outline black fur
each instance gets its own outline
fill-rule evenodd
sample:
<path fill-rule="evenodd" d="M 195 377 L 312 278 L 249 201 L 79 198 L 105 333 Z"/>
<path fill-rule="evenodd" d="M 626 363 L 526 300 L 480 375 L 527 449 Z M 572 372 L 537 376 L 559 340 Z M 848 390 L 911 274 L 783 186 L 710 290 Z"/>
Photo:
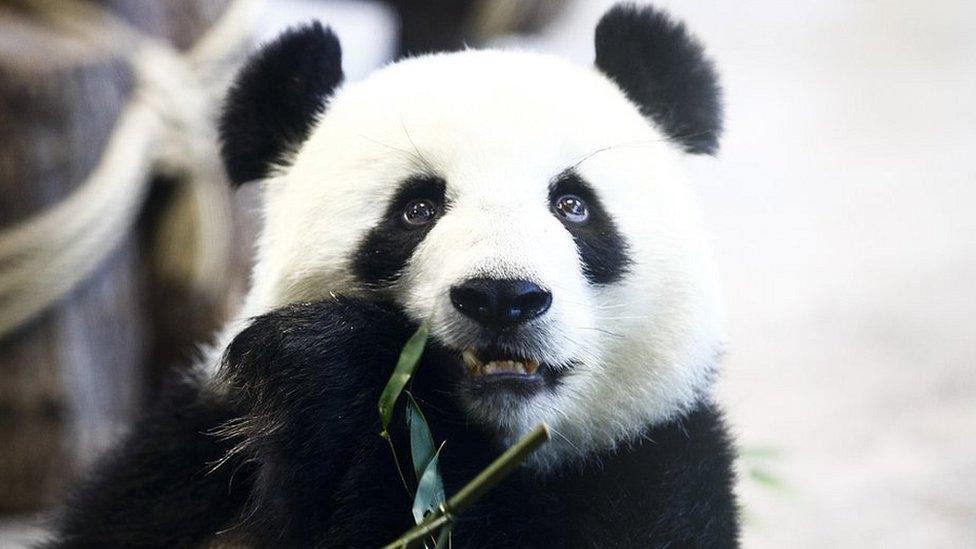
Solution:
<path fill-rule="evenodd" d="M 360 244 L 353 258 L 353 269 L 361 281 L 371 286 L 381 286 L 394 283 L 399 277 L 403 268 L 417 247 L 447 207 L 445 200 L 446 182 L 441 177 L 423 175 L 412 177 L 402 184 L 389 204 L 380 222 L 368 233 Z M 419 227 L 407 227 L 403 219 L 403 211 L 409 202 L 421 198 L 430 199 L 438 207 L 438 214 L 433 223 Z"/>
<path fill-rule="evenodd" d="M 254 492 L 248 528 L 264 546 L 311 547 L 330 539 L 329 534 L 335 512 L 346 512 L 346 497 L 366 498 L 384 483 L 361 483 L 354 487 L 363 493 L 346 496 L 349 471 L 367 465 L 366 475 L 384 476 L 379 471 L 397 473 L 385 441 L 379 437 L 380 427 L 377 409 L 379 393 L 389 376 L 409 329 L 397 312 L 375 305 L 345 299 L 327 303 L 295 305 L 259 318 L 236 338 L 228 350 L 223 376 L 252 405 L 244 421 L 226 434 L 240 442 L 239 453 L 262 464 Z M 380 531 L 397 531 L 410 524 L 395 513 L 377 513 L 370 508 L 393 506 L 400 508 L 408 502 L 401 486 L 401 492 L 389 491 L 358 512 L 363 515 L 350 521 Z M 349 540 L 360 547 L 372 544 Z"/>
<path fill-rule="evenodd" d="M 250 491 L 253 472 L 250 466 L 240 463 L 227 467 L 212 468 L 231 449 L 231 444 L 214 436 L 211 431 L 216 427 L 240 415 L 232 403 L 208 393 L 199 380 L 181 380 L 166 390 L 167 396 L 142 420 L 115 450 L 102 457 L 87 479 L 70 496 L 62 514 L 56 520 L 57 541 L 49 546 L 65 548 L 122 547 L 193 547 L 220 536 L 218 532 L 233 525 Z"/>
<path fill-rule="evenodd" d="M 575 171 L 569 170 L 560 175 L 550 186 L 549 198 L 551 203 L 566 194 L 573 194 L 583 199 L 588 204 L 589 218 L 583 223 L 564 222 L 564 225 L 574 238 L 583 262 L 584 274 L 591 283 L 600 284 L 608 284 L 618 281 L 627 271 L 631 262 L 628 253 L 629 246 L 625 238 L 621 235 L 612 219 L 593 190 Z"/>
<path fill-rule="evenodd" d="M 317 118 L 325 109 L 327 98 L 342 83 L 341 50 L 338 40 L 331 30 L 316 22 L 310 25 L 288 30 L 251 57 L 238 75 L 229 92 L 220 117 L 221 152 L 232 184 L 237 185 L 268 176 L 274 166 L 286 163 L 289 155 L 306 139 Z"/>
<path fill-rule="evenodd" d="M 107 462 L 96 484 L 90 484 L 75 501 L 73 528 L 61 530 L 76 547 L 105 540 L 140 540 L 145 547 L 187 543 L 232 523 L 232 534 L 259 547 L 376 547 L 391 541 L 412 526 L 411 501 L 399 479 L 390 450 L 380 435 L 377 402 L 401 347 L 414 328 L 394 307 L 354 300 L 338 300 L 289 306 L 258 318 L 237 337 L 227 352 L 222 378 L 241 408 L 239 418 L 226 424 L 221 437 L 201 435 L 226 418 L 230 410 L 185 417 L 185 429 L 159 428 L 154 422 L 144 423 L 122 453 L 141 457 Z M 453 547 L 736 547 L 737 523 L 733 493 L 732 450 L 719 413 L 706 402 L 685 416 L 665 425 L 650 427 L 639 440 L 568 465 L 544 476 L 522 468 L 459 517 L 453 532 Z M 448 495 L 454 492 L 503 451 L 494 435 L 464 420 L 448 390 L 459 369 L 456 358 L 434 345 L 426 351 L 411 388 L 426 413 L 435 441 L 446 440 L 439 460 Z M 393 423 L 393 437 L 405 472 L 410 470 L 401 398 Z M 228 442 L 237 445 L 218 475 L 199 475 L 205 464 L 226 451 Z M 207 489 L 181 489 L 186 477 L 208 480 Z M 207 449 L 199 453 L 173 449 L 188 442 Z M 244 470 L 231 483 L 231 470 L 250 463 L 259 471 Z M 156 421 L 171 426 L 171 416 L 160 415 Z M 246 504 L 240 492 L 244 485 L 251 489 Z"/>
<path fill-rule="evenodd" d="M 652 7 L 621 3 L 606 13 L 597 26 L 595 36 L 596 66 L 622 88 L 631 100 L 673 140 L 690 153 L 714 153 L 718 147 L 718 139 L 722 129 L 722 110 L 718 77 L 700 42 L 690 34 L 682 23 L 672 20 L 667 14 Z"/>

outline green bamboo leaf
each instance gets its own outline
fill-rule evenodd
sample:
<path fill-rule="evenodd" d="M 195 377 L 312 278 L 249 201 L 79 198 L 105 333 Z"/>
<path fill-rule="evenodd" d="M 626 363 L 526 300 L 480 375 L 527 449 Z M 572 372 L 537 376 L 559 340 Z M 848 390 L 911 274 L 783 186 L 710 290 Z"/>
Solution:
<path fill-rule="evenodd" d="M 739 457 L 746 460 L 776 460 L 784 458 L 784 453 L 781 448 L 770 446 L 750 446 L 739 449 Z"/>
<path fill-rule="evenodd" d="M 748 469 L 749 476 L 760 484 L 772 489 L 778 490 L 783 488 L 782 482 L 777 476 L 763 469 L 756 467 Z"/>
<path fill-rule="evenodd" d="M 406 419 L 410 430 L 411 456 L 416 478 L 418 482 L 421 478 L 436 450 L 428 424 L 414 397 L 410 392 L 406 391 L 408 397 Z"/>
<path fill-rule="evenodd" d="M 429 461 L 419 480 L 412 510 L 415 520 L 419 524 L 423 521 L 427 514 L 435 511 L 446 499 L 442 480 L 438 468 L 438 457 L 443 444 Z"/>
<path fill-rule="evenodd" d="M 550 438 L 549 428 L 544 424 L 540 424 L 492 462 L 488 466 L 443 504 L 443 508 L 439 505 L 419 524 L 391 543 L 386 545 L 383 549 L 397 549 L 416 546 L 417 543 L 443 528 L 449 528 L 454 517 L 462 513 L 471 505 L 478 500 L 523 463 L 527 457 Z M 430 465 L 436 466 L 436 454 Z M 450 543 L 450 534 L 447 541 Z"/>
<path fill-rule="evenodd" d="M 425 321 L 410 338 L 402 349 L 395 369 L 390 379 L 381 394 L 378 407 L 382 426 L 381 436 L 389 438 L 388 428 L 391 420 L 394 408 L 399 396 L 410 379 L 416 367 L 423 352 L 429 333 L 429 321 Z"/>

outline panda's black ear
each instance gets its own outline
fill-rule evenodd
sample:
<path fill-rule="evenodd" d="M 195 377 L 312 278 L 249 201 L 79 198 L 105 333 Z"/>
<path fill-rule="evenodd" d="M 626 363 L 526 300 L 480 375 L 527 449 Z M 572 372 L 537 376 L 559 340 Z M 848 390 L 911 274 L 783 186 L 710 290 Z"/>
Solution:
<path fill-rule="evenodd" d="M 221 152 L 231 183 L 236 186 L 252 180 L 264 178 L 276 166 L 287 162 L 291 153 L 304 142 L 318 117 L 325 109 L 327 99 L 343 80 L 340 43 L 332 31 L 315 22 L 309 25 L 290 29 L 252 55 L 239 72 L 227 95 L 219 121 Z"/>
<path fill-rule="evenodd" d="M 611 9 L 602 17 L 595 31 L 596 66 L 625 92 L 629 98 L 673 140 L 690 153 L 715 153 L 722 127 L 722 110 L 718 77 L 700 42 L 690 35 L 683 24 L 673 20 L 665 13 L 648 6 L 641 7 L 631 4 L 619 4 Z"/>

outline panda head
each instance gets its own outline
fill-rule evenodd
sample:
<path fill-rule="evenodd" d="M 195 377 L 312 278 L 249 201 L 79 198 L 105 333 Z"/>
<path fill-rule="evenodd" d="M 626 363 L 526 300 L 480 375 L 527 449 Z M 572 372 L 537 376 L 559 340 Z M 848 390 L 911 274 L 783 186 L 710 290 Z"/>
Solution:
<path fill-rule="evenodd" d="M 473 50 L 411 58 L 386 66 L 362 82 L 343 84 L 338 39 L 317 24 L 287 32 L 250 59 L 233 86 L 221 119 L 224 158 L 233 183 L 264 180 L 264 224 L 245 314 L 259 314 L 288 303 L 342 294 L 394 301 L 416 322 L 430 319 L 434 340 L 456 358 L 451 366 L 464 373 L 455 394 L 468 416 L 513 439 L 543 420 L 558 434 L 549 457 L 614 445 L 694 405 L 707 389 L 721 338 L 719 302 L 697 209 L 682 173 L 684 156 L 716 150 L 721 117 L 716 76 L 699 43 L 682 26 L 655 9 L 619 5 L 604 16 L 596 30 L 596 66 L 583 68 L 542 54 Z"/>

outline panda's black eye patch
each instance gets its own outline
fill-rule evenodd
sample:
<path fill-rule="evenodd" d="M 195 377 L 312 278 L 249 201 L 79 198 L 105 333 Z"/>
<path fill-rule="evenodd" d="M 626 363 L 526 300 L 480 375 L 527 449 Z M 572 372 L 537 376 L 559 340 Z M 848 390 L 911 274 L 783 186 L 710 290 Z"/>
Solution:
<path fill-rule="evenodd" d="M 607 284 L 619 280 L 627 271 L 631 261 L 629 257 L 627 240 L 621 235 L 614 222 L 589 184 L 573 170 L 567 170 L 556 177 L 550 186 L 549 193 L 550 206 L 555 216 L 559 219 L 574 238 L 583 263 L 584 273 L 588 280 L 595 284 Z"/>
<path fill-rule="evenodd" d="M 392 284 L 397 280 L 410 257 L 445 209 L 445 181 L 438 176 L 419 175 L 408 178 L 401 184 L 387 206 L 385 213 L 377 225 L 372 228 L 360 244 L 353 258 L 353 268 L 359 278 L 367 285 L 380 286 Z"/>

